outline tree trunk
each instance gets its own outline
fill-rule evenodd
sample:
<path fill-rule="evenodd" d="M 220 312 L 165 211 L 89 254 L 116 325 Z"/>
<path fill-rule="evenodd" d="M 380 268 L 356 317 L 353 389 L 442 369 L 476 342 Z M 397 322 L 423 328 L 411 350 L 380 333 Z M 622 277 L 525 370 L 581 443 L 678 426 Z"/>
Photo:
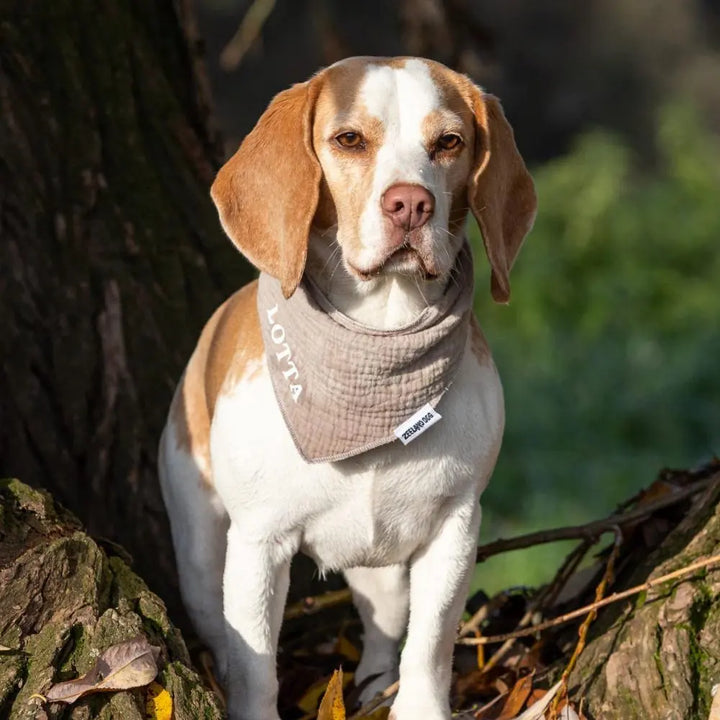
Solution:
<path fill-rule="evenodd" d="M 45 695 L 53 683 L 78 677 L 90 670 L 98 654 L 117 644 L 143 636 L 160 651 L 157 684 L 171 695 L 174 720 L 220 720 L 222 713 L 213 695 L 189 667 L 188 653 L 180 634 L 169 620 L 164 605 L 116 554 L 108 556 L 82 529 L 73 515 L 54 504 L 50 496 L 14 480 L 0 482 L 0 587 L 0 704 L 0 717 L 16 720 L 79 720 L 121 718 L 125 720 L 139 720 L 160 715 L 145 714 L 151 688 L 145 687 L 115 692 L 89 695 L 74 704 L 44 703 L 37 695 Z"/>
<path fill-rule="evenodd" d="M 706 571 L 660 585 L 624 603 L 609 606 L 600 616 L 594 631 L 594 638 L 585 649 L 570 679 L 570 695 L 578 702 L 585 697 L 585 713 L 590 719 L 619 718 L 626 720 L 707 720 L 712 702 L 711 690 L 720 680 L 720 608 L 720 568 L 716 565 Z M 699 558 L 717 554 L 720 550 L 720 480 L 716 480 L 707 493 L 698 498 L 682 521 L 652 553 L 631 563 L 632 570 L 612 590 L 635 586 L 687 566 Z"/>
<path fill-rule="evenodd" d="M 249 269 L 225 241 L 207 192 L 221 155 L 217 138 L 209 128 L 207 99 L 199 70 L 197 44 L 185 2 L 128 0 L 0 0 L 0 328 L 0 471 L 45 488 L 81 518 L 90 532 L 122 543 L 134 557 L 140 573 L 177 612 L 172 550 L 155 472 L 156 446 L 174 387 L 205 319 L 222 299 L 249 277 Z"/>

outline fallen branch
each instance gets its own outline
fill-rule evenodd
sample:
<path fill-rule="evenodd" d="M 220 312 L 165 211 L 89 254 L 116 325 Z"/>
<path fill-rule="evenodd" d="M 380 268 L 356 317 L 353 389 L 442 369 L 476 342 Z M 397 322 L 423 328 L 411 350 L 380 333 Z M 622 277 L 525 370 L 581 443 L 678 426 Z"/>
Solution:
<path fill-rule="evenodd" d="M 586 540 L 581 543 L 568 555 L 551 583 L 544 588 L 530 601 L 527 609 L 516 628 L 523 628 L 529 625 L 538 610 L 547 602 L 552 603 L 557 596 L 562 590 L 570 577 L 592 546 L 592 541 Z M 488 671 L 502 660 L 513 645 L 515 639 L 507 639 L 483 666 L 484 671 Z"/>
<path fill-rule="evenodd" d="M 286 607 L 284 615 L 285 620 L 297 618 L 313 614 L 325 609 L 341 605 L 348 604 L 352 601 L 351 591 L 347 588 L 339 590 L 330 591 L 321 595 L 307 597 Z"/>
<path fill-rule="evenodd" d="M 371 700 L 360 708 L 357 712 L 350 716 L 349 720 L 358 720 L 358 719 L 366 716 L 381 706 L 384 702 L 397 693 L 399 686 L 399 681 L 395 681 L 392 685 L 388 686 L 385 690 L 378 694 Z"/>
<path fill-rule="evenodd" d="M 615 513 L 603 519 L 577 526 L 571 526 L 539 531 L 507 539 L 500 539 L 478 547 L 476 561 L 481 562 L 489 557 L 505 552 L 557 541 L 579 539 L 597 540 L 601 535 L 613 531 L 616 526 L 621 526 L 630 522 L 639 521 L 660 510 L 671 506 L 707 488 L 720 478 L 720 472 L 680 489 L 671 495 L 624 513 Z"/>
<path fill-rule="evenodd" d="M 274 8 L 275 0 L 255 0 L 245 14 L 239 27 L 235 34 L 222 51 L 220 57 L 220 66 L 227 71 L 234 70 L 251 47 L 260 33 L 264 24 Z"/>
<path fill-rule="evenodd" d="M 564 670 L 560 679 L 561 684 L 558 692 L 552 702 L 547 716 L 548 720 L 557 720 L 560 703 L 567 698 L 567 681 L 586 645 L 587 634 L 592 623 L 597 616 L 597 609 L 590 611 L 578 630 L 578 639 L 572 655 Z M 608 558 L 603 575 L 596 588 L 595 599 L 596 603 L 603 599 L 607 586 L 613 581 L 614 567 L 622 544 L 623 538 L 621 530 L 618 526 L 615 530 L 615 541 L 611 552 Z"/>
<path fill-rule="evenodd" d="M 710 557 L 699 560 L 687 566 L 629 589 L 614 594 L 603 599 L 558 617 L 530 627 L 504 634 L 474 638 L 459 638 L 455 644 L 466 645 L 482 645 L 504 641 L 510 639 L 529 636 L 571 621 L 593 611 L 621 600 L 651 589 L 670 580 L 691 574 L 695 571 L 720 563 L 720 553 Z"/>

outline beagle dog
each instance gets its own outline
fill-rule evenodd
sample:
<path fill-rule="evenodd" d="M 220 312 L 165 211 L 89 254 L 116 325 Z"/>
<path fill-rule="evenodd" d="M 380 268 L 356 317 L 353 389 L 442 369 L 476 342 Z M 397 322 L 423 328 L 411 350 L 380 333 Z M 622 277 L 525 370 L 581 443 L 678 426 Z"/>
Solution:
<path fill-rule="evenodd" d="M 262 274 L 229 298 L 208 321 L 177 388 L 159 446 L 161 489 L 170 519 L 183 599 L 201 638 L 212 648 L 228 694 L 230 719 L 277 720 L 276 651 L 293 556 L 302 550 L 316 561 L 321 571 L 343 571 L 364 626 L 364 650 L 354 678 L 367 700 L 399 678 L 400 686 L 390 712 L 393 720 L 448 720 L 452 652 L 474 562 L 481 513 L 479 499 L 497 459 L 504 423 L 502 388 L 490 352 L 466 301 L 461 312 L 455 310 L 460 297 L 472 297 L 472 262 L 468 253 L 465 274 L 458 270 L 459 258 L 466 252 L 465 223 L 470 210 L 480 225 L 491 270 L 491 294 L 497 302 L 509 301 L 509 271 L 536 214 L 535 190 L 498 100 L 442 64 L 424 59 L 359 57 L 343 60 L 277 95 L 234 155 L 219 172 L 211 191 L 225 233 Z M 385 358 L 402 363 L 415 336 L 407 332 L 442 306 L 436 315 L 452 325 L 460 351 L 436 352 L 431 361 L 420 350 L 408 360 L 413 382 L 403 386 L 405 370 L 383 373 Z M 424 379 L 436 365 L 444 369 L 432 380 L 441 388 L 397 436 L 388 437 L 384 426 L 358 448 L 352 438 L 375 424 L 374 408 L 426 400 Z M 326 443 L 318 451 L 303 445 L 290 413 L 306 398 L 318 398 L 298 422 L 309 444 Z M 284 333 L 295 326 L 302 328 L 290 344 Z M 324 338 L 338 326 L 341 332 L 330 346 Z"/>

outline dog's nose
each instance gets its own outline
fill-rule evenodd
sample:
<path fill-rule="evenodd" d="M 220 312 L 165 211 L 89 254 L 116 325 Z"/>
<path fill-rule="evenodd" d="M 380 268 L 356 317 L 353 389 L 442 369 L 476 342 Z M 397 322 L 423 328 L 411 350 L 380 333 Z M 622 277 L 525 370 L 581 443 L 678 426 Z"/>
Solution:
<path fill-rule="evenodd" d="M 424 225 L 434 212 L 434 196 L 425 188 L 419 185 L 403 184 L 397 184 L 390 187 L 384 194 L 381 200 L 382 212 L 391 219 L 394 225 L 408 231 L 418 228 Z"/>

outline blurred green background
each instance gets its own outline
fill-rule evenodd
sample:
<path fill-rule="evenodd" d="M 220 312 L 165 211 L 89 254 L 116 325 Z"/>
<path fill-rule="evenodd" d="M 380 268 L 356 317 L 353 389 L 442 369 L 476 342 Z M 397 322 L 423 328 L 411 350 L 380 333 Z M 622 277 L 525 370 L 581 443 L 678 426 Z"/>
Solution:
<path fill-rule="evenodd" d="M 657 162 L 651 169 L 642 163 L 626 140 L 604 131 L 587 132 L 576 139 L 571 152 L 534 168 L 541 210 L 512 275 L 512 301 L 508 307 L 493 305 L 487 292 L 487 274 L 477 230 L 473 234 L 480 280 L 475 308 L 490 342 L 505 388 L 507 423 L 502 455 L 485 498 L 481 542 L 547 527 L 584 522 L 609 512 L 639 486 L 649 484 L 662 466 L 689 467 L 720 451 L 720 290 L 720 145 L 689 104 L 669 104 L 658 111 L 655 135 Z M 474 584 L 488 591 L 523 583 L 535 584 L 550 575 L 568 546 L 550 545 L 489 559 L 479 570 Z"/>

